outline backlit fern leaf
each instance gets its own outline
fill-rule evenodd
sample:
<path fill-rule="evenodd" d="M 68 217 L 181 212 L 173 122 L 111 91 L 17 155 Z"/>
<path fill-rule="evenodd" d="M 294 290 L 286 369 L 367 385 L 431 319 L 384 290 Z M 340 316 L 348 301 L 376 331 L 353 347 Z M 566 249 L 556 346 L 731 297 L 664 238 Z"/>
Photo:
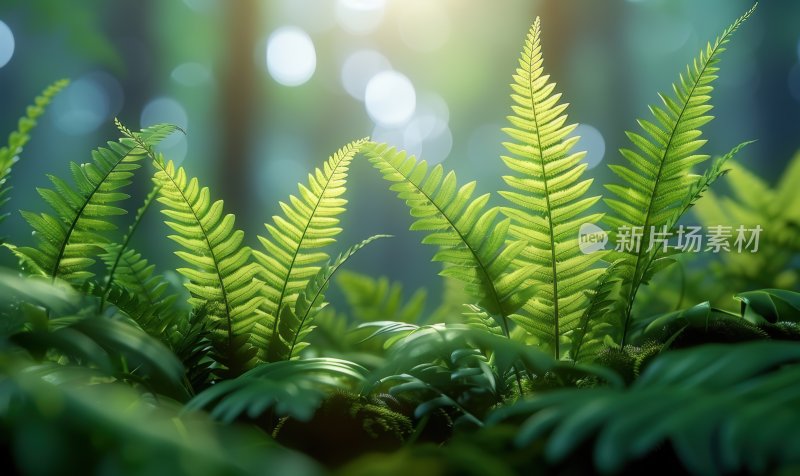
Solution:
<path fill-rule="evenodd" d="M 540 37 L 540 21 L 537 17 L 527 37 L 512 86 L 513 115 L 508 118 L 512 126 L 504 129 L 513 141 L 504 144 L 512 156 L 501 157 L 503 161 L 516 175 L 502 177 L 513 190 L 499 193 L 512 204 L 500 210 L 512 220 L 508 238 L 531 243 L 520 254 L 523 262 L 537 265 L 536 280 L 542 284 L 536 296 L 527 302 L 519 313 L 512 317 L 517 323 L 560 357 L 560 340 L 578 326 L 587 302 L 586 291 L 592 288 L 597 278 L 603 271 L 594 265 L 605 255 L 601 252 L 583 254 L 579 248 L 578 233 L 582 224 L 598 222 L 600 214 L 585 214 L 601 197 L 583 197 L 591 185 L 592 179 L 580 180 L 588 165 L 581 162 L 586 152 L 570 152 L 579 137 L 568 137 L 577 125 L 567 125 L 566 104 L 559 103 L 561 95 L 554 92 L 555 86 L 544 73 Z"/>
<path fill-rule="evenodd" d="M 38 192 L 53 209 L 56 214 L 20 212 L 35 231 L 37 247 L 10 247 L 31 273 L 65 280 L 73 284 L 79 284 L 94 275 L 89 269 L 94 262 L 93 256 L 102 251 L 101 247 L 109 242 L 104 233 L 117 227 L 109 220 L 114 216 L 125 214 L 116 204 L 129 196 L 119 190 L 130 184 L 134 171 L 140 167 L 138 162 L 147 155 L 146 148 L 151 147 L 175 131 L 175 126 L 157 125 L 143 130 L 135 135 L 136 141 L 127 135 L 118 142 L 109 142 L 107 148 L 96 149 L 92 155 L 93 161 L 83 164 L 71 163 L 70 168 L 75 183 L 74 187 L 56 176 L 48 175 L 55 189 L 39 188 Z"/>
<path fill-rule="evenodd" d="M 403 295 L 403 287 L 400 282 L 390 281 L 388 277 L 384 276 L 377 278 L 347 270 L 343 270 L 337 274 L 336 283 L 345 296 L 349 308 L 349 312 L 357 321 L 367 322 L 381 320 L 386 320 L 413 323 L 419 321 L 425 308 L 426 294 L 426 288 L 416 289 L 411 296 L 407 298 Z"/>
<path fill-rule="evenodd" d="M 619 198 L 605 200 L 613 212 L 606 221 L 615 231 L 625 227 L 641 227 L 641 240 L 637 247 L 634 239 L 627 250 L 622 250 L 617 254 L 624 260 L 618 268 L 623 282 L 620 311 L 624 315 L 623 344 L 627 335 L 633 302 L 639 287 L 653 274 L 652 267 L 662 265 L 655 258 L 660 245 L 651 247 L 651 232 L 661 232 L 669 229 L 685 209 L 686 192 L 703 178 L 691 173 L 692 167 L 707 160 L 710 156 L 696 153 L 707 141 L 702 140 L 700 127 L 713 119 L 708 113 L 712 107 L 709 103 L 713 89 L 712 83 L 717 77 L 719 59 L 732 35 L 754 11 L 755 6 L 724 31 L 713 44 L 709 43 L 673 86 L 674 97 L 662 94 L 663 107 L 650 107 L 656 122 L 640 120 L 639 124 L 650 138 L 632 132 L 626 133 L 636 149 L 622 149 L 621 153 L 631 165 L 610 165 L 611 170 L 623 180 L 622 184 L 610 184 L 605 187 Z M 610 235 L 615 236 L 619 248 L 620 240 L 614 230 Z"/>
<path fill-rule="evenodd" d="M 62 79 L 47 87 L 40 95 L 35 98 L 34 103 L 27 108 L 25 116 L 19 119 L 17 129 L 9 135 L 8 144 L 0 149 L 0 206 L 4 205 L 8 200 L 7 194 L 11 187 L 5 186 L 12 167 L 17 160 L 24 147 L 30 139 L 30 133 L 37 123 L 37 119 L 44 113 L 46 107 L 57 93 L 69 84 L 68 80 Z M 1 222 L 8 214 L 0 214 Z"/>
<path fill-rule="evenodd" d="M 409 207 L 411 216 L 416 218 L 410 229 L 427 232 L 423 243 L 440 247 L 433 259 L 446 265 L 440 274 L 464 282 L 470 295 L 491 314 L 498 316 L 505 335 L 510 335 L 507 317 L 525 303 L 534 291 L 530 278 L 535 268 L 528 265 L 508 272 L 509 268 L 527 244 L 521 241 L 506 243 L 510 220 L 495 221 L 499 212 L 497 208 L 486 209 L 490 194 L 472 198 L 476 183 L 471 182 L 459 188 L 454 171 L 445 174 L 442 165 L 437 165 L 429 171 L 426 161 L 420 161 L 384 144 L 370 143 L 365 152 L 376 169 L 380 170 L 385 180 L 392 182 L 391 188 Z"/>
<path fill-rule="evenodd" d="M 320 249 L 334 242 L 334 237 L 340 233 L 338 214 L 344 213 L 346 201 L 342 196 L 346 189 L 346 178 L 350 163 L 366 141 L 360 140 L 347 145 L 329 158 L 322 168 L 309 175 L 308 187 L 299 183 L 299 197 L 289 196 L 289 203 L 280 203 L 284 216 L 273 216 L 273 224 L 267 224 L 268 237 L 258 237 L 265 251 L 255 250 L 253 255 L 262 268 L 261 273 L 265 284 L 263 291 L 265 297 L 261 309 L 265 317 L 254 326 L 251 340 L 258 352 L 257 357 L 260 361 L 273 361 L 284 360 L 285 354 L 278 339 L 277 334 L 285 308 L 293 306 L 299 295 L 329 256 Z"/>
<path fill-rule="evenodd" d="M 159 201 L 164 207 L 162 213 L 167 216 L 166 224 L 177 233 L 168 237 L 184 248 L 177 255 L 192 267 L 176 270 L 189 280 L 185 284 L 191 295 L 189 301 L 195 309 L 203 307 L 210 324 L 211 339 L 216 353 L 215 358 L 226 367 L 220 373 L 228 376 L 241 374 L 251 363 L 255 353 L 247 343 L 250 330 L 260 315 L 258 308 L 261 303 L 261 282 L 257 280 L 258 266 L 250 261 L 250 248 L 241 245 L 245 234 L 234 228 L 235 217 L 231 214 L 224 215 L 222 201 L 211 202 L 209 188 L 200 186 L 196 178 L 189 179 L 182 167 L 176 169 L 172 161 L 164 163 L 163 158 L 147 148 L 148 153 L 157 171 L 153 179 L 159 190 Z M 132 139 L 139 140 L 139 136 L 120 128 Z"/>
<path fill-rule="evenodd" d="M 390 236 L 388 235 L 375 235 L 353 246 L 342 253 L 334 260 L 320 267 L 316 275 L 309 280 L 307 286 L 297 297 L 293 306 L 284 306 L 277 332 L 270 344 L 281 360 L 289 360 L 299 357 L 300 351 L 309 345 L 305 340 L 307 336 L 314 328 L 313 322 L 315 318 L 327 303 L 323 302 L 323 298 L 333 274 L 351 257 L 362 248 L 377 239 Z"/>

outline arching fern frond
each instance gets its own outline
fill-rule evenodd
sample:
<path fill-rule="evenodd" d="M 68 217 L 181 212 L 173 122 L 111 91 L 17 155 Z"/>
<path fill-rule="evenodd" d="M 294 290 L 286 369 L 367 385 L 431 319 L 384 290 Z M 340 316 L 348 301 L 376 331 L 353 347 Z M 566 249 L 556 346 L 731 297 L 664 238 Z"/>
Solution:
<path fill-rule="evenodd" d="M 153 146 L 176 130 L 173 125 L 157 125 L 143 130 L 135 135 L 136 141 L 127 135 L 118 142 L 109 142 L 107 148 L 96 149 L 92 155 L 93 161 L 83 164 L 71 163 L 70 168 L 75 183 L 74 187 L 56 176 L 48 175 L 55 189 L 39 188 L 38 192 L 53 209 L 56 214 L 24 212 L 21 213 L 34 230 L 37 247 L 10 247 L 32 274 L 63 279 L 73 284 L 80 284 L 94 275 L 88 268 L 96 261 L 91 257 L 102 251 L 99 247 L 108 243 L 108 238 L 102 233 L 116 228 L 109 218 L 127 213 L 115 204 L 129 196 L 119 190 L 130 184 L 133 172 L 140 167 L 138 162 L 147 155 L 146 149 Z"/>
<path fill-rule="evenodd" d="M 168 237 L 177 243 L 184 249 L 175 253 L 192 267 L 176 270 L 189 280 L 185 285 L 191 294 L 190 303 L 196 308 L 205 306 L 212 330 L 211 338 L 216 350 L 216 358 L 227 368 L 220 373 L 227 375 L 238 375 L 251 365 L 256 352 L 248 344 L 249 333 L 255 323 L 261 316 L 258 307 L 262 304 L 261 288 L 263 284 L 256 277 L 259 270 L 258 266 L 250 261 L 250 248 L 242 245 L 244 233 L 234 228 L 235 217 L 231 214 L 224 215 L 222 201 L 211 202 L 209 188 L 200 186 L 196 178 L 188 179 L 183 167 L 176 169 L 172 161 L 165 164 L 158 156 L 154 162 L 157 170 L 153 180 L 160 188 L 158 201 L 164 205 L 163 213 L 168 219 L 164 222 L 177 233 Z"/>
<path fill-rule="evenodd" d="M 486 210 L 489 193 L 472 199 L 476 183 L 471 182 L 459 188 L 454 171 L 445 174 L 442 165 L 437 165 L 429 171 L 426 161 L 420 161 L 384 144 L 370 143 L 365 150 L 370 162 L 382 173 L 385 180 L 392 182 L 391 189 L 408 205 L 411 216 L 415 219 L 410 229 L 428 232 L 422 243 L 440 247 L 433 259 L 446 265 L 440 274 L 464 282 L 470 295 L 488 311 L 498 317 L 505 335 L 509 335 L 508 316 L 519 309 L 535 291 L 530 279 L 535 269 L 532 265 L 508 271 L 514 261 L 518 259 L 526 245 L 522 240 L 506 244 L 510 220 L 495 221 L 499 211 L 496 207 Z"/>
<path fill-rule="evenodd" d="M 499 193 L 512 204 L 500 210 L 512 220 L 508 238 L 531 243 L 521 254 L 522 262 L 537 265 L 536 279 L 542 284 L 536 296 L 527 302 L 519 313 L 511 318 L 548 348 L 553 349 L 556 358 L 561 357 L 560 341 L 566 334 L 575 331 L 587 302 L 586 292 L 592 288 L 597 278 L 604 271 L 595 265 L 604 256 L 604 252 L 584 253 L 579 249 L 578 235 L 582 224 L 598 222 L 602 214 L 585 214 L 601 197 L 584 197 L 593 180 L 580 180 L 588 165 L 581 162 L 587 153 L 570 151 L 579 138 L 568 136 L 577 125 L 567 125 L 566 104 L 558 103 L 562 94 L 554 93 L 555 85 L 544 72 L 540 38 L 540 19 L 537 18 L 527 37 L 512 84 L 513 115 L 508 118 L 512 126 L 504 129 L 513 141 L 503 144 L 512 155 L 502 157 L 503 162 L 516 174 L 502 177 L 513 190 Z"/>
<path fill-rule="evenodd" d="M 18 159 L 24 147 L 30 139 L 30 133 L 37 123 L 37 119 L 44 113 L 46 107 L 56 95 L 69 84 L 68 80 L 62 79 L 48 86 L 40 95 L 35 98 L 34 103 L 27 108 L 24 116 L 19 119 L 17 129 L 10 134 L 7 145 L 0 148 L 0 208 L 8 201 L 7 195 L 11 187 L 6 185 L 12 166 Z M 1 222 L 8 214 L 0 214 Z M 2 243 L 2 237 L 0 237 L 0 243 Z"/>
<path fill-rule="evenodd" d="M 755 6 L 724 31 L 713 44 L 709 43 L 694 62 L 673 86 L 674 97 L 662 94 L 663 107 L 650 107 L 656 122 L 640 120 L 639 124 L 650 138 L 631 132 L 627 134 L 636 150 L 622 148 L 621 152 L 630 165 L 610 165 L 611 170 L 622 179 L 623 184 L 610 184 L 605 187 L 619 198 L 605 200 L 613 213 L 606 219 L 612 230 L 612 238 L 624 227 L 641 232 L 641 239 L 634 239 L 625 249 L 621 249 L 619 237 L 615 240 L 623 262 L 619 267 L 620 276 L 623 280 L 623 289 L 620 302 L 620 312 L 624 315 L 623 344 L 629 327 L 633 302 L 639 287 L 663 264 L 654 259 L 659 246 L 652 238 L 653 234 L 668 230 L 684 210 L 686 191 L 703 179 L 691 173 L 692 167 L 706 161 L 710 156 L 696 153 L 707 142 L 701 139 L 701 127 L 713 118 L 707 113 L 712 107 L 709 103 L 721 55 L 733 34 L 754 11 Z"/>
<path fill-rule="evenodd" d="M 309 345 L 304 339 L 314 328 L 313 322 L 316 316 L 328 304 L 323 302 L 324 294 L 334 273 L 353 255 L 371 242 L 381 238 L 389 237 L 389 235 L 375 235 L 351 247 L 342 253 L 334 261 L 330 261 L 320 268 L 315 276 L 310 279 L 304 290 L 299 293 L 293 306 L 284 306 L 281 315 L 277 331 L 271 343 L 271 352 L 275 353 L 279 360 L 289 360 L 299 357 L 300 351 Z"/>
<path fill-rule="evenodd" d="M 261 310 L 265 317 L 255 325 L 252 335 L 252 342 L 258 352 L 257 357 L 259 361 L 281 361 L 285 356 L 277 334 L 285 308 L 291 309 L 300 294 L 319 270 L 319 265 L 330 257 L 320 249 L 336 241 L 334 237 L 340 233 L 338 215 L 344 212 L 347 201 L 343 198 L 348 170 L 354 156 L 366 141 L 360 139 L 345 146 L 328 159 L 322 168 L 309 175 L 308 186 L 299 184 L 299 197 L 289 196 L 289 203 L 280 202 L 284 216 L 273 216 L 273 223 L 265 225 L 270 237 L 258 237 L 265 251 L 256 250 L 253 254 L 256 260 L 261 266 L 261 275 L 265 283 L 263 288 L 264 298 Z"/>

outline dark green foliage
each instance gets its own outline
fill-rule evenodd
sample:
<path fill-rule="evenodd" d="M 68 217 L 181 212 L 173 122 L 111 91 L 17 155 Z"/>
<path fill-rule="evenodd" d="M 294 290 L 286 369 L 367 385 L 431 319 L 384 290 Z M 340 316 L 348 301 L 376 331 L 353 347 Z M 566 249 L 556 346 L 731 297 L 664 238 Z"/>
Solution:
<path fill-rule="evenodd" d="M 683 351 L 666 353 L 652 362 L 629 390 L 606 389 L 563 390 L 532 398 L 499 410 L 488 419 L 491 425 L 526 416 L 513 442 L 520 448 L 541 444 L 539 438 L 545 437 L 544 458 L 550 465 L 563 462 L 584 444 L 591 444 L 594 464 L 599 471 L 606 473 L 619 472 L 627 464 L 654 452 L 667 441 L 674 450 L 673 466 L 676 460 L 691 474 L 705 475 L 746 473 L 766 474 L 776 467 L 789 467 L 800 464 L 800 440 L 796 431 L 800 416 L 793 408 L 800 402 L 800 343 L 755 342 L 741 345 L 708 345 Z"/>

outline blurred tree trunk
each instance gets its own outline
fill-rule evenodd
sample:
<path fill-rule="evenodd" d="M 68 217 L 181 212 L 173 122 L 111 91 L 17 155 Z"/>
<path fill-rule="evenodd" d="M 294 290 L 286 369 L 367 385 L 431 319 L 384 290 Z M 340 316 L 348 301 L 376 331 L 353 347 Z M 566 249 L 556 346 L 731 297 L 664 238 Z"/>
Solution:
<path fill-rule="evenodd" d="M 227 41 L 224 68 L 219 96 L 221 116 L 221 145 L 220 156 L 217 164 L 222 196 L 226 203 L 226 210 L 240 217 L 239 227 L 244 227 L 249 220 L 251 214 L 246 205 L 252 200 L 248 155 L 250 150 L 253 112 L 252 104 L 256 103 L 256 71 L 253 53 L 257 40 L 259 12 L 257 0 L 236 0 L 225 2 L 227 26 Z"/>

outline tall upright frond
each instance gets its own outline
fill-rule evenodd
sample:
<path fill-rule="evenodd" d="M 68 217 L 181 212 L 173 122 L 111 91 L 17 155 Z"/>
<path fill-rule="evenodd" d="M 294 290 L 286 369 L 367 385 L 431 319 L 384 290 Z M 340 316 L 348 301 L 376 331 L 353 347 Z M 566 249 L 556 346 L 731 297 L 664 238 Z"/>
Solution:
<path fill-rule="evenodd" d="M 92 152 L 93 161 L 83 164 L 71 163 L 70 168 L 74 182 L 74 186 L 55 176 L 48 175 L 55 189 L 39 188 L 38 192 L 56 214 L 20 212 L 35 231 L 36 247 L 10 247 L 31 273 L 65 280 L 77 285 L 94 275 L 89 269 L 95 261 L 92 257 L 102 251 L 101 246 L 110 242 L 103 233 L 116 228 L 110 218 L 127 213 L 115 204 L 129 197 L 120 190 L 130 184 L 134 171 L 140 167 L 139 161 L 147 155 L 147 149 L 175 131 L 175 127 L 170 125 L 156 125 L 135 134 L 136 140 L 126 135 L 117 142 L 109 142 L 106 148 L 100 148 Z"/>
<path fill-rule="evenodd" d="M 517 311 L 535 291 L 531 282 L 534 266 L 525 266 L 509 271 L 512 264 L 519 257 L 526 245 L 524 241 L 506 242 L 511 219 L 496 221 L 499 210 L 494 207 L 487 209 L 489 193 L 473 198 L 476 182 L 470 182 L 459 188 L 454 171 L 445 174 L 442 165 L 437 165 L 429 171 L 426 161 L 420 161 L 384 144 L 371 143 L 364 149 L 371 163 L 382 173 L 385 180 L 392 182 L 391 189 L 408 205 L 411 216 L 415 219 L 410 229 L 427 232 L 423 242 L 440 248 L 433 258 L 445 265 L 440 274 L 464 282 L 470 295 L 484 308 L 499 319 L 505 335 L 509 335 L 508 316 Z"/>
<path fill-rule="evenodd" d="M 539 291 L 513 319 L 560 358 L 560 341 L 564 335 L 575 330 L 587 302 L 586 292 L 592 288 L 597 278 L 604 271 L 595 265 L 604 256 L 604 252 L 584 253 L 579 248 L 578 235 L 582 224 L 598 222 L 602 215 L 586 213 L 601 197 L 584 197 L 593 180 L 581 178 L 588 165 L 582 162 L 586 152 L 571 152 L 579 137 L 569 137 L 577 125 L 567 125 L 566 104 L 560 102 L 561 94 L 554 92 L 556 86 L 544 72 L 540 36 L 540 20 L 538 17 L 529 31 L 512 84 L 513 115 L 509 116 L 511 127 L 503 129 L 513 141 L 504 144 L 511 155 L 502 157 L 503 162 L 516 174 L 502 177 L 511 190 L 499 192 L 511 204 L 500 210 L 511 219 L 508 239 L 527 241 L 530 245 L 521 252 L 522 262 L 537 265 L 536 279 L 541 283 Z"/>
<path fill-rule="evenodd" d="M 618 268 L 623 282 L 620 311 L 624 316 L 625 326 L 622 339 L 624 343 L 629 324 L 633 302 L 640 285 L 646 282 L 658 260 L 654 259 L 659 247 L 652 237 L 673 225 L 685 208 L 686 191 L 703 179 L 691 173 L 692 167 L 706 161 L 710 156 L 697 152 L 705 143 L 700 128 L 713 119 L 708 113 L 713 108 L 709 103 L 713 89 L 712 83 L 717 77 L 719 59 L 733 34 L 754 11 L 755 6 L 724 31 L 713 44 L 709 43 L 673 86 L 674 96 L 660 94 L 664 107 L 650 106 L 655 121 L 639 120 L 639 124 L 649 137 L 631 132 L 626 134 L 636 148 L 620 150 L 629 165 L 610 165 L 611 170 L 622 179 L 622 184 L 610 184 L 605 187 L 618 198 L 605 199 L 613 213 L 606 218 L 616 239 L 619 255 L 624 261 Z M 631 230 L 631 237 L 641 234 L 641 238 L 635 238 L 623 249 L 615 230 Z"/>
<path fill-rule="evenodd" d="M 50 103 L 54 96 L 69 84 L 69 80 L 63 79 L 51 84 L 38 96 L 34 99 L 34 103 L 27 108 L 24 116 L 19 119 L 17 129 L 10 133 L 7 144 L 0 149 L 0 206 L 4 205 L 10 198 L 6 196 L 11 188 L 6 185 L 13 164 L 17 161 L 24 147 L 30 139 L 31 130 L 37 125 L 37 120 L 45 111 L 46 106 Z M 0 214 L 1 222 L 8 214 Z"/>
<path fill-rule="evenodd" d="M 272 224 L 266 224 L 268 237 L 258 237 L 265 250 L 257 250 L 253 253 L 256 260 L 261 266 L 261 276 L 265 283 L 263 288 L 264 298 L 261 310 L 265 317 L 253 328 L 252 341 L 258 352 L 257 357 L 260 361 L 276 361 L 285 359 L 276 335 L 285 307 L 291 308 L 308 283 L 317 273 L 320 267 L 330 256 L 320 249 L 333 243 L 340 232 L 338 215 L 344 212 L 347 200 L 342 197 L 346 190 L 346 180 L 350 163 L 366 141 L 360 140 L 346 145 L 327 160 L 321 169 L 317 168 L 308 178 L 308 185 L 299 184 L 299 197 L 291 195 L 287 203 L 281 202 L 282 216 L 274 216 Z"/>

